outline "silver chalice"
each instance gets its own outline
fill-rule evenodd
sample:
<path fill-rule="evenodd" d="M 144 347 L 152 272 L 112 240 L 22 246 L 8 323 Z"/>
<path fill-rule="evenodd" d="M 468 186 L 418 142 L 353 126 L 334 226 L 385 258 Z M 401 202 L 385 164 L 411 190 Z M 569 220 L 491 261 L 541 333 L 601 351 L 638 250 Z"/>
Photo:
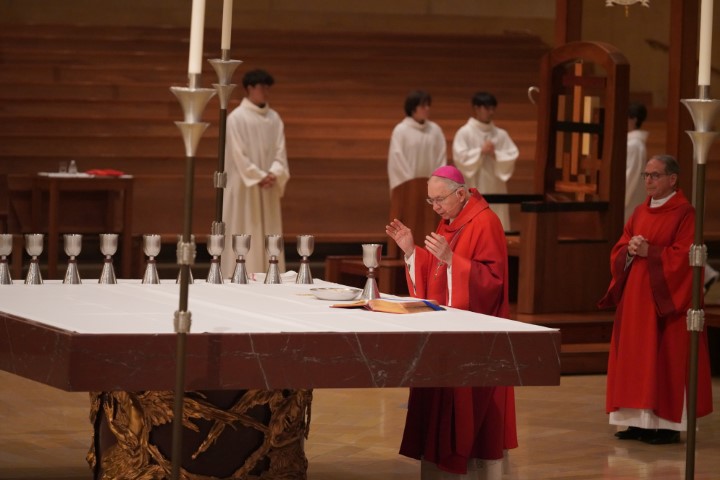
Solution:
<path fill-rule="evenodd" d="M 236 234 L 232 236 L 232 247 L 236 257 L 236 263 L 233 274 L 231 279 L 232 283 L 245 284 L 249 283 L 249 279 L 246 267 L 245 258 L 250 249 L 251 243 L 251 234 Z"/>
<path fill-rule="evenodd" d="M 380 295 L 377 283 L 375 270 L 379 266 L 381 258 L 382 248 L 382 244 L 362 244 L 363 252 L 363 263 L 368 269 L 367 279 L 361 298 L 367 300 L 380 298 Z"/>
<path fill-rule="evenodd" d="M 313 284 L 313 280 L 309 263 L 309 256 L 312 255 L 314 248 L 314 235 L 299 235 L 297 238 L 297 251 L 301 258 L 298 274 L 296 280 L 296 284 Z"/>
<path fill-rule="evenodd" d="M 25 247 L 26 251 L 31 258 L 31 262 L 29 268 L 25 281 L 25 284 L 42 284 L 43 282 L 39 266 L 38 258 L 41 254 L 43 250 L 44 236 L 43 234 L 25 234 Z"/>
<path fill-rule="evenodd" d="M 220 259 L 225 246 L 225 234 L 212 234 L 208 237 L 207 244 L 208 251 L 212 257 L 209 272 L 207 278 L 207 283 L 218 284 L 223 284 L 223 282 Z"/>
<path fill-rule="evenodd" d="M 118 245 L 118 234 L 111 233 L 107 234 L 100 234 L 100 249 L 105 258 L 104 259 L 103 267 L 101 273 L 98 284 L 116 284 L 117 282 L 113 264 L 113 255 L 116 253 Z"/>
<path fill-rule="evenodd" d="M 283 239 L 282 235 L 276 234 L 266 235 L 265 242 L 266 250 L 270 258 L 268 270 L 264 282 L 266 284 L 280 284 L 281 282 L 278 261 L 279 263 L 278 257 L 282 251 L 283 247 Z"/>
<path fill-rule="evenodd" d="M 0 285 L 13 284 L 7 257 L 12 253 L 12 245 L 13 241 L 12 234 L 0 234 Z"/>
<path fill-rule="evenodd" d="M 161 236 L 157 234 L 143 234 L 143 249 L 144 253 L 148 258 L 146 267 L 142 281 L 143 284 L 157 284 L 161 283 L 158 275 L 156 258 L 161 249 Z"/>
<path fill-rule="evenodd" d="M 76 257 L 80 254 L 82 246 L 82 234 L 64 234 L 63 237 L 65 254 L 68 255 L 68 264 L 63 283 L 68 284 L 82 284 L 78 269 Z"/>

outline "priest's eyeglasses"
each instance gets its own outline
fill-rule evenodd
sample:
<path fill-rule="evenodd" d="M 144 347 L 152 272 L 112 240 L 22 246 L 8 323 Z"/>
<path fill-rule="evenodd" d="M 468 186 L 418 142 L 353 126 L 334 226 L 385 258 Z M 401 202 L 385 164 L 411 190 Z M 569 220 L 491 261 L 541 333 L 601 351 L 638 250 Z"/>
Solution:
<path fill-rule="evenodd" d="M 642 172 L 640 175 L 643 180 L 647 180 L 649 178 L 654 181 L 656 181 L 661 177 L 671 175 L 666 173 L 650 172 Z"/>
<path fill-rule="evenodd" d="M 433 205 L 440 204 L 457 191 L 461 187 L 459 187 L 444 196 L 436 198 L 426 198 L 426 202 L 430 205 Z"/>

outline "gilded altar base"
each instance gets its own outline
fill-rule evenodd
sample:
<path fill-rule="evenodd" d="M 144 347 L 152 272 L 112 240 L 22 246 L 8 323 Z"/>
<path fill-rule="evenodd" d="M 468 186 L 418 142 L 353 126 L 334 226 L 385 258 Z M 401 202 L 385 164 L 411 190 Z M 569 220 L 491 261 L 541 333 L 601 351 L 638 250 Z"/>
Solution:
<path fill-rule="evenodd" d="M 187 392 L 184 399 L 182 478 L 188 480 L 246 479 L 251 480 L 293 480 L 306 479 L 307 461 L 304 451 L 304 442 L 309 432 L 312 390 L 245 390 L 235 391 Z M 93 441 L 87 459 L 98 480 L 136 479 L 141 480 L 170 478 L 171 468 L 170 454 L 174 395 L 172 391 L 119 392 L 94 392 L 90 394 L 91 406 L 90 419 L 94 426 Z"/>

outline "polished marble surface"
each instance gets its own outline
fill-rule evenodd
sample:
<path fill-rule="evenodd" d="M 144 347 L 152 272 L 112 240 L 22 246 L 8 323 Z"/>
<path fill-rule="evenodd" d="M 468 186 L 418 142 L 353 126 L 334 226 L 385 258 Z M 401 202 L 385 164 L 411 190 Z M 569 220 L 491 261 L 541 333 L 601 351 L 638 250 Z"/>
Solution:
<path fill-rule="evenodd" d="M 330 308 L 331 302 L 317 300 L 310 292 L 311 285 L 282 284 L 212 285 L 199 282 L 191 286 L 189 305 L 193 321 L 187 340 L 186 389 L 195 390 L 369 387 L 523 385 L 557 385 L 560 374 L 560 331 L 553 329 L 455 309 L 400 315 L 353 309 Z M 175 284 L 143 285 L 138 282 L 114 285 L 82 284 L 11 285 L 0 288 L 0 352 L 0 369 L 68 391 L 167 390 L 174 388 L 176 337 L 172 332 L 172 313 L 177 309 L 178 288 Z M 338 286 L 325 281 L 316 285 Z"/>

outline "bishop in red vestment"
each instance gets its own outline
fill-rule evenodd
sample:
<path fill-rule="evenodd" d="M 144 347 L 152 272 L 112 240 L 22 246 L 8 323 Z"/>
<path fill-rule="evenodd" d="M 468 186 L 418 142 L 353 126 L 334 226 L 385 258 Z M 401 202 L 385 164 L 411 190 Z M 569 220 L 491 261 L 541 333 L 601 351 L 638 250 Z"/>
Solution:
<path fill-rule="evenodd" d="M 503 228 L 498 218 L 476 189 L 465 189 L 463 175 L 453 166 L 444 166 L 435 171 L 428 182 L 428 201 L 442 218 L 437 230 L 426 237 L 424 248 L 414 245 L 412 232 L 397 219 L 385 229 L 405 253 L 409 291 L 416 297 L 436 300 L 440 304 L 494 316 L 508 318 L 507 258 L 506 243 Z M 506 449 L 517 447 L 514 398 L 513 387 L 464 387 L 459 388 L 411 388 L 406 423 L 400 453 L 409 457 L 432 462 L 442 471 L 464 475 L 471 459 L 500 460 Z"/>
<path fill-rule="evenodd" d="M 692 270 L 687 259 L 694 237 L 695 211 L 682 192 L 676 189 L 679 168 L 674 158 L 666 155 L 657 155 L 647 162 L 643 175 L 648 198 L 636 208 L 625 226 L 623 235 L 614 247 L 611 256 L 612 281 L 606 295 L 600 302 L 601 307 L 617 307 L 611 342 L 607 378 L 606 409 L 610 416 L 610 423 L 630 427 L 615 434 L 622 439 L 637 439 L 651 444 L 674 443 L 679 441 L 679 431 L 686 430 L 686 391 L 688 383 L 688 362 L 689 336 L 686 319 L 692 298 Z M 712 411 L 710 364 L 706 332 L 702 331 L 699 344 L 697 416 L 704 416 Z"/>

